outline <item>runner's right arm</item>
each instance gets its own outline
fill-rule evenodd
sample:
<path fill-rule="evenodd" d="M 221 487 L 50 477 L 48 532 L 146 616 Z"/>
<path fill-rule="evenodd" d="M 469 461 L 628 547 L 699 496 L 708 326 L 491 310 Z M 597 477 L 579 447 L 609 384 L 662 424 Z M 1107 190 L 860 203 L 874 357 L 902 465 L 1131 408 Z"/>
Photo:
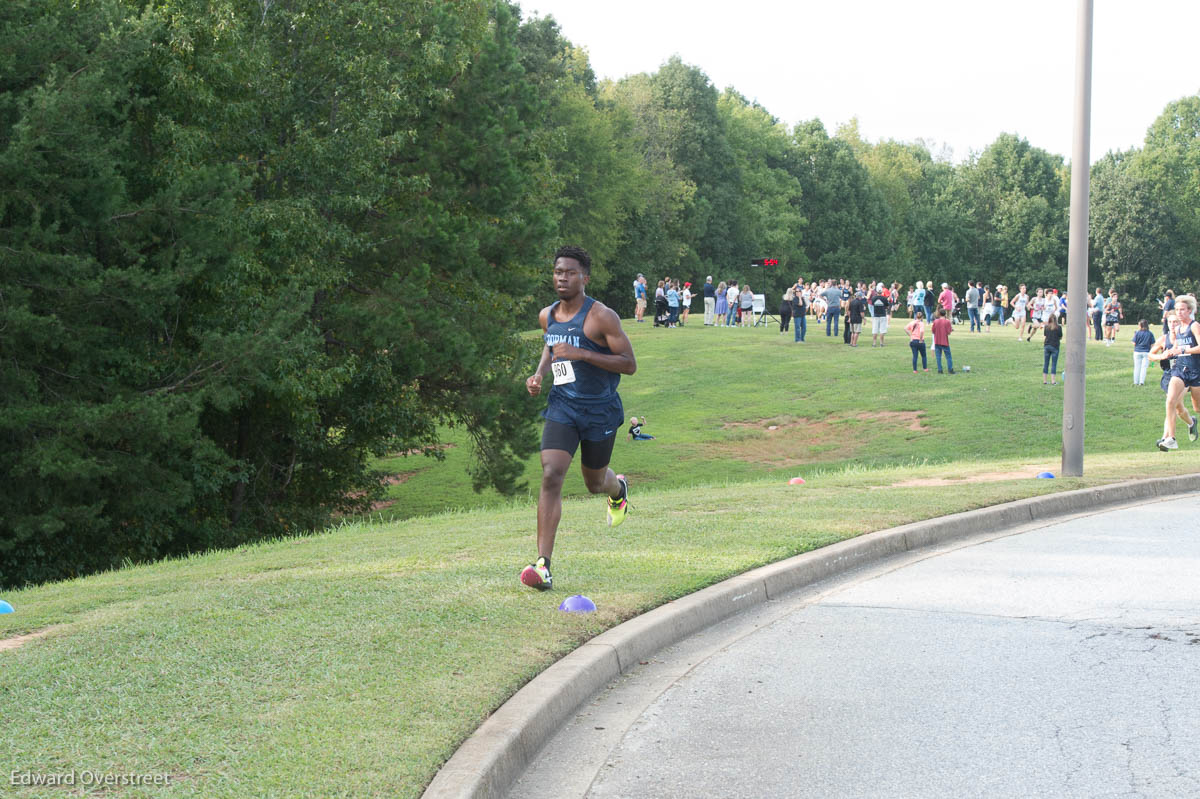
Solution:
<path fill-rule="evenodd" d="M 545 375 L 549 374 L 552 357 L 552 352 L 550 347 L 544 344 L 540 360 L 534 374 L 527 378 L 526 384 L 527 390 L 531 396 L 536 396 L 540 393 Z M 539 322 L 545 335 L 547 328 L 549 307 L 542 309 L 539 315 Z"/>

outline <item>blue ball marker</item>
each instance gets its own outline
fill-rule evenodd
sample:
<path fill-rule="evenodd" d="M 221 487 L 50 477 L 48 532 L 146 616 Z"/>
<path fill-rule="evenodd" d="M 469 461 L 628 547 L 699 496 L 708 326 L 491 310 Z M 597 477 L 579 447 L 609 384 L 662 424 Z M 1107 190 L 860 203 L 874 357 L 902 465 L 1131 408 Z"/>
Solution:
<path fill-rule="evenodd" d="M 559 606 L 560 611 L 575 613 L 584 613 L 595 612 L 597 608 L 594 602 L 585 596 L 581 595 L 574 595 L 565 599 Z"/>

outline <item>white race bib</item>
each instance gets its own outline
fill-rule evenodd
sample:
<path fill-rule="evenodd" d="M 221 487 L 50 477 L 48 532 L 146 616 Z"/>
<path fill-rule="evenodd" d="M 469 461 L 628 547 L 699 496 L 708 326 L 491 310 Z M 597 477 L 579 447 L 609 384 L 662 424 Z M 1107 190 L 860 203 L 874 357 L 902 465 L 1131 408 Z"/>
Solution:
<path fill-rule="evenodd" d="M 551 362 L 551 367 L 554 380 L 554 385 L 562 385 L 572 383 L 576 380 L 572 362 L 568 360 Z"/>

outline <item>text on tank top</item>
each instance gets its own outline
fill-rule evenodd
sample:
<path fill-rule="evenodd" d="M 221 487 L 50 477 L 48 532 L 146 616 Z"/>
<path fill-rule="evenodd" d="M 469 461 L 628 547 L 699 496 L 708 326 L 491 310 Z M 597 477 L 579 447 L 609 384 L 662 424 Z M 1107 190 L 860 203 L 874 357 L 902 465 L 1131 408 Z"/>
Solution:
<path fill-rule="evenodd" d="M 550 393 L 550 400 L 564 400 L 575 403 L 590 404 L 602 404 L 611 401 L 615 395 L 620 378 L 618 373 L 608 371 L 583 361 L 570 361 L 570 366 L 575 379 L 570 383 L 555 383 Z M 547 328 L 544 337 L 547 346 L 551 348 L 558 343 L 567 343 L 578 348 L 604 354 L 613 354 L 610 349 L 587 338 L 583 331 L 584 321 L 596 300 L 586 296 L 582 307 L 571 319 L 561 322 L 556 320 L 555 314 L 560 303 L 556 301 L 550 308 L 547 319 Z M 554 359 L 551 371 L 555 370 L 553 364 L 563 359 Z"/>

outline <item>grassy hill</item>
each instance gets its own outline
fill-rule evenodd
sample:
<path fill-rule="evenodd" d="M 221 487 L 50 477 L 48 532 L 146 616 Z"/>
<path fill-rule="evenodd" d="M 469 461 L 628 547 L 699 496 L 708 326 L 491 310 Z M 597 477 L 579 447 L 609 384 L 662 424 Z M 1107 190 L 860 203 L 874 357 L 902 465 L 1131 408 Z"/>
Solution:
<path fill-rule="evenodd" d="M 952 340 L 957 365 L 970 364 L 969 375 L 912 374 L 902 332 L 883 349 L 847 348 L 815 331 L 803 346 L 772 330 L 707 329 L 698 324 L 674 331 L 627 323 L 639 361 L 639 373 L 621 382 L 627 413 L 646 414 L 656 442 L 617 442 L 614 466 L 632 476 L 632 515 L 622 528 L 606 529 L 602 500 L 586 497 L 576 468 L 570 480 L 555 557 L 555 591 L 543 595 L 518 586 L 515 573 L 534 555 L 534 501 L 473 494 L 462 468 L 466 446 L 448 448 L 446 462 L 401 457 L 386 465 L 399 475 L 390 512 L 405 521 L 350 523 L 324 533 L 138 567 L 3 595 L 18 611 L 0 618 L 0 639 L 37 634 L 19 646 L 0 650 L 0 716 L 7 720 L 5 768 L 20 773 L 164 774 L 170 786 L 114 788 L 122 796 L 417 796 L 457 745 L 499 704 L 562 654 L 621 620 L 747 569 L 866 532 L 941 514 L 1084 485 L 1197 469 L 1196 452 L 1158 453 L 1163 394 L 1155 387 L 1132 388 L 1130 348 L 1089 345 L 1086 477 L 1072 480 L 1032 480 L 1044 467 L 1058 472 L 1061 389 L 1041 388 L 1041 348 L 999 331 L 971 337 L 959 328 Z M 596 601 L 600 612 L 585 617 L 556 612 L 562 597 L 582 591 Z M 30 788 L 16 795 L 62 797 L 63 788 Z M 799 488 L 785 484 L 795 474 L 809 481 Z M 535 458 L 526 473 L 534 486 L 538 472 Z"/>
<path fill-rule="evenodd" d="M 853 350 L 811 325 L 806 342 L 798 344 L 775 328 L 706 329 L 694 315 L 690 326 L 670 330 L 626 323 L 640 365 L 637 374 L 622 379 L 620 390 L 628 415 L 647 415 L 654 443 L 630 443 L 619 437 L 612 465 L 631 476 L 636 492 L 709 483 L 735 483 L 783 475 L 808 477 L 847 467 L 857 469 L 918 464 L 962 464 L 1010 461 L 1060 463 L 1062 389 L 1041 388 L 1042 347 L 1039 341 L 1018 343 L 1011 328 L 973 335 L 958 327 L 950 339 L 956 366 L 970 365 L 970 373 L 937 376 L 932 344 L 928 340 L 930 374 L 913 375 L 903 320 L 895 320 L 885 348 L 872 348 L 869 335 Z M 1109 348 L 1090 341 L 1085 452 L 1090 456 L 1152 451 L 1161 433 L 1163 395 L 1152 385 L 1133 388 L 1130 333 L 1122 345 Z M 420 456 L 385 458 L 379 466 L 395 480 L 381 518 L 408 518 L 452 508 L 503 507 L 510 503 L 494 491 L 475 494 L 462 476 L 471 451 L 466 440 L 449 431 L 443 462 Z M 541 469 L 536 454 L 529 459 L 524 477 L 531 490 L 514 501 L 519 506 L 534 502 Z M 563 489 L 569 496 L 587 494 L 576 469 Z M 1156 366 L 1148 379 L 1159 379 Z"/>

